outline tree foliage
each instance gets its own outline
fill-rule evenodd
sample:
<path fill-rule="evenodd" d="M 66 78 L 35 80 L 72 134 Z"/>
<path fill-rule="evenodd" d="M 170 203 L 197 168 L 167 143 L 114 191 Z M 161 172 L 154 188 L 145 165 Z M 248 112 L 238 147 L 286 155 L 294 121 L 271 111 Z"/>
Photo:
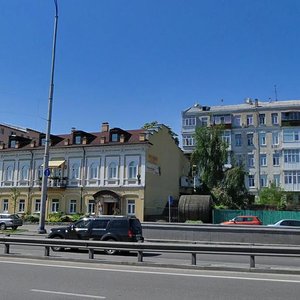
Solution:
<path fill-rule="evenodd" d="M 223 127 L 213 126 L 215 127 L 200 127 L 196 129 L 195 139 L 196 141 L 196 148 L 192 155 L 192 163 L 198 166 L 199 173 L 201 182 L 202 182 L 204 187 L 207 187 L 210 192 L 214 197 L 216 204 L 230 208 L 237 209 L 243 208 L 247 206 L 251 198 L 245 186 L 245 177 L 246 173 L 243 166 L 234 165 L 230 169 L 226 169 L 224 166 L 227 160 L 228 150 L 228 144 L 222 140 Z"/>
<path fill-rule="evenodd" d="M 192 163 L 198 166 L 201 181 L 210 189 L 211 189 L 224 179 L 224 165 L 226 161 L 227 155 L 227 144 L 222 140 L 221 135 L 222 130 L 218 127 L 197 127 L 195 135 L 196 144 L 196 148 L 192 155 Z"/>
<path fill-rule="evenodd" d="M 154 121 L 146 123 L 145 123 L 142 128 L 145 129 L 149 129 L 154 128 L 158 126 L 159 126 L 159 125 L 158 121 Z M 179 142 L 178 135 L 169 127 L 170 126 L 164 125 L 168 128 L 171 135 L 175 141 L 178 146 Z"/>
<path fill-rule="evenodd" d="M 281 188 L 276 186 L 275 183 L 272 183 L 270 187 L 266 187 L 262 189 L 259 193 L 259 203 L 262 204 L 269 205 L 273 205 L 277 207 L 278 208 L 284 208 L 286 205 L 286 194 Z"/>

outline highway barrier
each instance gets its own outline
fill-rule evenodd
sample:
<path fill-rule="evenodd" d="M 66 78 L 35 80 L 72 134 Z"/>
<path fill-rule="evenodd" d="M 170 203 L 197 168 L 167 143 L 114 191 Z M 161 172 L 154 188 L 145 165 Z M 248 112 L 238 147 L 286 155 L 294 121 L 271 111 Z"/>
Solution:
<path fill-rule="evenodd" d="M 143 263 L 143 257 L 144 253 L 156 252 L 160 253 L 164 252 L 171 253 L 187 253 L 191 255 L 191 265 L 196 265 L 197 261 L 197 254 L 238 255 L 249 256 L 250 260 L 250 268 L 255 268 L 255 256 L 269 256 L 300 257 L 300 246 L 276 245 L 237 244 L 200 243 L 175 243 L 153 242 L 138 243 L 124 242 L 116 242 L 85 240 L 67 240 L 58 239 L 18 237 L 2 236 L 4 237 L 0 237 L 0 244 L 4 244 L 4 254 L 9 256 L 12 245 L 23 245 L 41 247 L 45 247 L 44 256 L 50 257 L 51 247 L 73 248 L 80 249 L 84 249 L 88 250 L 89 259 L 94 259 L 94 254 L 96 250 L 106 250 L 111 249 L 121 251 L 131 251 L 137 253 L 137 260 L 139 263 Z"/>

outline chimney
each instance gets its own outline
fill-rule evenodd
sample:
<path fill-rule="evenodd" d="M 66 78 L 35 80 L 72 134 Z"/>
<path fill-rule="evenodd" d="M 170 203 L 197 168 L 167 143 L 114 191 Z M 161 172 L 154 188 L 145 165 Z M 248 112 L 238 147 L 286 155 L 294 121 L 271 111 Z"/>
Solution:
<path fill-rule="evenodd" d="M 109 130 L 109 123 L 107 122 L 103 122 L 102 125 L 102 132 L 108 132 Z"/>
<path fill-rule="evenodd" d="M 258 99 L 255 99 L 255 107 L 258 107 Z"/>
<path fill-rule="evenodd" d="M 106 140 L 106 137 L 104 136 L 103 135 L 100 139 L 100 144 L 105 144 Z"/>

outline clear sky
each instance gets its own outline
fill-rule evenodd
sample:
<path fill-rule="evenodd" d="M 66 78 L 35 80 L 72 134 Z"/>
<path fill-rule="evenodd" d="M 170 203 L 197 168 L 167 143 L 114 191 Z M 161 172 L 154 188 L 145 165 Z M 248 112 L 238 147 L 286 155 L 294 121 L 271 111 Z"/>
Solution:
<path fill-rule="evenodd" d="M 275 98 L 274 85 L 277 86 L 278 100 L 289 100 L 300 99 L 300 0 L 295 0 L 59 0 L 59 13 L 52 122 L 52 134 L 69 133 L 72 127 L 86 131 L 99 131 L 102 122 L 108 121 L 112 127 L 127 129 L 138 129 L 147 122 L 156 121 L 168 125 L 179 135 L 181 128 L 181 112 L 197 102 L 204 105 L 220 105 L 223 98 L 223 105 L 242 103 L 246 97 L 257 98 L 263 101 Z M 54 0 L 0 0 L 1 15 L 0 20 L 0 122 L 46 131 L 46 122 L 50 74 L 52 41 L 54 21 Z"/>

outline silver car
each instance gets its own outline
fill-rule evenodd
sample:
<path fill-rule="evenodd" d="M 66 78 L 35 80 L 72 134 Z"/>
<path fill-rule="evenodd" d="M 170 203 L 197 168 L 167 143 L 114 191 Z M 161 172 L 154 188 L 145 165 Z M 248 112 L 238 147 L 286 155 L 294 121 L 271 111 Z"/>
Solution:
<path fill-rule="evenodd" d="M 8 228 L 12 228 L 14 230 L 18 228 L 18 227 L 23 225 L 23 222 L 21 218 L 16 214 L 11 214 L 1 213 L 0 216 L 0 230 L 4 230 Z"/>

